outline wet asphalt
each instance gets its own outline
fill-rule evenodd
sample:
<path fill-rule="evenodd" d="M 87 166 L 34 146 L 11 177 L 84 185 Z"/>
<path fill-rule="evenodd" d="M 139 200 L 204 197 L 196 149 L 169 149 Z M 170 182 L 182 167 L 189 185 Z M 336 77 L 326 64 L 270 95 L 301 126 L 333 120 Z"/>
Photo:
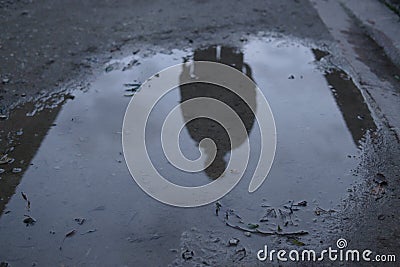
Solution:
<path fill-rule="evenodd" d="M 290 249 L 301 248 L 321 250 L 334 245 L 337 239 L 346 238 L 353 248 L 369 248 L 380 253 L 398 253 L 398 224 L 399 140 L 394 126 L 398 92 L 392 90 L 398 86 L 398 70 L 360 29 L 346 29 L 357 33 L 348 38 L 359 58 L 374 76 L 361 68 L 357 76 L 352 60 L 342 60 L 348 51 L 337 45 L 337 35 L 325 26 L 324 10 L 305 1 L 255 2 L 238 1 L 235 5 L 208 1 L 135 3 L 121 2 L 49 3 L 13 2 L 4 1 L 0 3 L 2 24 L 9 25 L 0 38 L 1 76 L 0 98 L 2 118 L 0 132 L 0 261 L 15 266 L 93 265 L 116 266 L 157 266 L 174 265 L 249 266 L 264 265 L 256 259 L 256 252 L 266 244 L 272 247 Z M 122 122 L 126 107 L 135 93 L 125 84 L 141 84 L 150 76 L 169 66 L 191 60 L 207 60 L 228 64 L 245 73 L 256 83 L 268 100 L 275 118 L 278 141 L 274 164 L 263 186 L 253 194 L 247 194 L 248 182 L 256 166 L 260 141 L 259 125 L 246 106 L 221 88 L 205 85 L 176 88 L 158 103 L 149 119 L 148 150 L 154 166 L 173 183 L 189 186 L 203 185 L 222 175 L 231 154 L 224 130 L 206 120 L 197 120 L 186 125 L 180 135 L 181 152 L 190 158 L 197 158 L 199 141 L 206 136 L 218 139 L 218 160 L 201 172 L 189 175 L 174 168 L 163 155 L 159 138 L 162 124 L 169 111 L 179 102 L 201 96 L 220 98 L 235 110 L 244 121 L 253 153 L 243 179 L 236 188 L 218 202 L 218 215 L 216 203 L 193 209 L 184 209 L 167 206 L 149 197 L 134 182 L 125 164 L 121 143 Z M 379 92 L 393 94 L 389 102 L 383 102 L 375 97 Z M 249 92 L 257 103 L 257 92 Z M 234 175 L 238 170 L 226 170 Z M 238 238 L 238 244 L 229 241 Z"/>

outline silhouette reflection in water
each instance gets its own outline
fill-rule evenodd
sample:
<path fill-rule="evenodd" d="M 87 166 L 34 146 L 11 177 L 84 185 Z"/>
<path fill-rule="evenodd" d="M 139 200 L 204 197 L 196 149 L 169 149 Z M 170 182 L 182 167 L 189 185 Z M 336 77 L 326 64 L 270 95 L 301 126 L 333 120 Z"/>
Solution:
<path fill-rule="evenodd" d="M 360 145 L 368 131 L 374 132 L 376 129 L 376 125 L 373 119 L 370 111 L 360 91 L 349 76 L 342 70 L 334 69 L 324 74 L 326 80 L 329 85 L 333 96 L 343 116 L 345 122 L 352 136 L 354 142 L 356 146 Z M 328 55 L 328 53 L 314 48 L 312 51 L 316 60 L 319 60 Z"/>
<path fill-rule="evenodd" d="M 208 177 L 215 179 L 221 176 L 225 171 L 229 157 L 229 152 L 236 147 L 231 147 L 229 136 L 225 129 L 216 121 L 206 118 L 197 118 L 188 122 L 186 126 L 190 136 L 196 143 L 198 147 L 202 139 L 207 138 L 211 139 L 216 143 L 217 152 L 214 161 L 204 170 Z M 228 89 L 215 85 L 207 83 L 193 83 L 180 86 L 181 103 L 194 98 L 202 97 L 213 98 L 227 104 L 241 119 L 247 131 L 247 136 L 241 136 L 239 144 L 241 144 L 245 141 L 253 126 L 254 122 L 255 116 L 247 104 L 239 96 Z M 210 61 L 222 63 L 231 66 L 244 73 L 252 80 L 252 75 L 250 66 L 243 62 L 243 54 L 238 49 L 230 47 L 211 46 L 205 49 L 199 49 L 194 52 L 194 61 Z M 256 88 L 241 88 L 239 94 L 247 97 L 251 101 L 249 104 L 256 108 Z M 209 158 L 213 156 L 212 147 L 201 147 Z M 184 114 L 190 112 L 187 105 L 182 107 L 183 120 L 187 121 L 189 117 Z M 190 66 L 185 65 L 181 76 L 188 73 Z M 235 131 L 235 129 L 227 129 L 230 131 Z"/>

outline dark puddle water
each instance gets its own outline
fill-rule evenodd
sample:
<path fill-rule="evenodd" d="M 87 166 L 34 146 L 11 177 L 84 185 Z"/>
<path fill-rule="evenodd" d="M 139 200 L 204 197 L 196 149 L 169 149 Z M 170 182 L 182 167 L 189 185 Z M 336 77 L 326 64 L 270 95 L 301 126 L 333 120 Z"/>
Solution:
<path fill-rule="evenodd" d="M 322 212 L 337 209 L 348 188 L 359 180 L 353 171 L 358 163 L 359 148 L 367 131 L 376 129 L 370 113 L 359 91 L 342 70 L 322 71 L 318 62 L 326 56 L 324 52 L 292 42 L 273 39 L 253 39 L 241 48 L 222 47 L 218 46 L 192 51 L 173 50 L 171 54 L 159 54 L 143 59 L 134 57 L 112 62 L 106 68 L 106 72 L 95 80 L 87 91 L 73 91 L 74 100 L 58 102 L 55 108 L 46 108 L 31 116 L 24 116 L 35 107 L 28 104 L 13 111 L 8 120 L 0 121 L 2 147 L 12 162 L 1 164 L 0 199 L 0 259 L 18 266 L 36 263 L 40 265 L 134 265 L 161 266 L 182 261 L 181 250 L 195 251 L 193 258 L 187 261 L 212 264 L 225 264 L 239 259 L 243 262 L 256 262 L 255 252 L 266 243 L 273 244 L 277 248 L 290 246 L 291 242 L 285 237 L 242 234 L 241 230 L 230 228 L 224 222 L 225 211 L 231 209 L 243 218 L 244 228 L 249 223 L 257 224 L 266 231 L 275 231 L 279 227 L 283 233 L 306 231 L 310 234 L 296 238 L 315 249 L 325 228 L 322 217 L 315 214 L 316 209 Z M 193 209 L 174 208 L 160 203 L 147 196 L 134 182 L 130 176 L 123 159 L 121 143 L 121 131 L 123 116 L 130 98 L 124 96 L 126 83 L 141 82 L 162 69 L 181 62 L 187 58 L 217 61 L 232 65 L 249 75 L 258 85 L 269 102 L 275 118 L 278 140 L 275 161 L 266 181 L 255 193 L 249 194 L 247 188 L 258 159 L 260 137 L 257 123 L 252 115 L 243 115 L 252 151 L 248 168 L 239 185 L 220 201 L 222 205 L 219 217 L 215 215 L 215 204 Z M 230 153 L 223 148 L 226 137 L 221 129 L 206 120 L 188 124 L 180 134 L 181 151 L 190 158 L 198 157 L 198 140 L 207 134 L 219 140 L 221 154 L 218 161 L 202 172 L 193 174 L 182 173 L 171 166 L 162 153 L 160 141 L 160 128 L 167 113 L 182 100 L 203 96 L 203 91 L 177 88 L 157 104 L 148 124 L 150 135 L 146 136 L 150 155 L 157 169 L 173 182 L 192 186 L 207 183 L 221 174 Z M 240 238 L 240 246 L 227 248 L 226 243 L 232 237 Z M 24 214 L 32 217 L 37 221 L 32 225 L 23 224 Z M 204 87 L 205 96 L 224 92 Z M 239 102 L 235 111 L 246 114 L 246 107 Z M 29 210 L 20 192 L 25 192 L 30 202 Z M 62 241 L 70 230 L 76 230 L 75 234 Z M 241 259 L 241 246 L 246 248 L 246 257 Z M 229 224 L 242 226 L 240 222 L 232 220 Z M 306 200 L 307 206 L 295 205 Z M 260 97 L 254 92 L 255 102 Z M 227 97 L 225 101 L 237 101 Z"/>

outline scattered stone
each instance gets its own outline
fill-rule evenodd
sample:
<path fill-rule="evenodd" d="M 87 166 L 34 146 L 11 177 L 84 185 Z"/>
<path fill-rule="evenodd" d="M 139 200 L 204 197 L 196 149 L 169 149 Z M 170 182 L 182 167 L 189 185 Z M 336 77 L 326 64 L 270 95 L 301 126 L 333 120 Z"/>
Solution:
<path fill-rule="evenodd" d="M 290 79 L 295 79 L 294 75 L 291 75 L 287 78 Z"/>
<path fill-rule="evenodd" d="M 4 173 L 6 171 L 4 169 L 0 168 L 0 174 Z"/>
<path fill-rule="evenodd" d="M 12 173 L 18 173 L 22 172 L 22 169 L 20 168 L 13 168 L 12 171 Z"/>
<path fill-rule="evenodd" d="M 10 157 L 9 158 L 7 154 L 6 154 L 0 157 L 0 164 L 8 164 L 6 163 L 10 164 L 13 163 L 15 159 Z"/>
<path fill-rule="evenodd" d="M 307 206 L 307 201 L 302 201 L 298 202 L 295 206 L 303 206 L 303 207 Z"/>
<path fill-rule="evenodd" d="M 245 231 L 244 234 L 245 236 L 250 237 L 251 235 L 251 233 L 247 231 Z"/>
<path fill-rule="evenodd" d="M 385 219 L 385 215 L 381 214 L 378 216 L 378 220 L 384 220 Z"/>
<path fill-rule="evenodd" d="M 10 79 L 8 78 L 3 78 L 2 81 L 3 84 L 5 84 L 9 83 Z"/>
<path fill-rule="evenodd" d="M 96 229 L 91 229 L 83 233 L 80 234 L 83 235 L 84 235 L 95 232 L 98 230 Z"/>
<path fill-rule="evenodd" d="M 240 241 L 240 240 L 236 238 L 233 238 L 229 240 L 228 243 L 229 246 L 237 246 Z"/>
<path fill-rule="evenodd" d="M 189 251 L 187 248 L 182 254 L 182 258 L 185 260 L 189 260 L 193 258 L 194 254 L 194 253 L 193 251 Z"/>

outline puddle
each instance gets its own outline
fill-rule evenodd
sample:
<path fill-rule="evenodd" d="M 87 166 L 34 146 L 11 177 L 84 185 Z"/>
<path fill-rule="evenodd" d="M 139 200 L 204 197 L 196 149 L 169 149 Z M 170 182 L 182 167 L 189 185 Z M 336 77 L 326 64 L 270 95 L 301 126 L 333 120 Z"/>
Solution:
<path fill-rule="evenodd" d="M 236 255 L 234 249 L 227 252 L 226 243 L 234 236 L 250 251 L 256 251 L 267 242 L 277 244 L 279 238 L 254 234 L 247 238 L 240 230 L 228 226 L 223 222 L 226 210 L 231 215 L 240 214 L 246 224 L 258 224 L 268 231 L 275 231 L 279 225 L 283 232 L 309 231 L 310 235 L 303 237 L 302 242 L 313 247 L 319 243 L 318 236 L 323 235 L 323 220 L 313 212 L 319 207 L 327 211 L 337 209 L 348 188 L 359 179 L 352 171 L 358 164 L 359 147 L 367 131 L 376 129 L 372 117 L 358 90 L 347 76 L 340 70 L 322 71 L 318 64 L 327 54 L 293 42 L 271 39 L 252 39 L 242 47 L 236 48 L 216 46 L 192 51 L 173 50 L 171 54 L 157 54 L 144 59 L 134 56 L 105 66 L 106 71 L 95 80 L 87 91 L 73 91 L 74 99 L 61 102 L 55 109 L 44 109 L 29 117 L 24 116 L 32 107 L 27 106 L 14 111 L 8 120 L 0 121 L 3 145 L 7 148 L 14 146 L 15 150 L 7 153 L 16 162 L 0 165 L 5 171 L 1 176 L 0 260 L 17 265 L 82 265 L 152 265 L 182 261 L 181 249 L 189 247 L 201 249 L 214 239 L 213 252 L 203 250 L 201 258 L 197 253 L 191 260 L 200 262 L 206 258 L 213 264 L 223 263 Z M 146 138 L 150 155 L 156 168 L 170 180 L 178 184 L 194 186 L 208 183 L 220 175 L 230 156 L 226 134 L 219 125 L 204 119 L 194 120 L 181 131 L 180 142 L 183 154 L 190 158 L 199 157 L 198 143 L 205 135 L 217 139 L 219 153 L 215 162 L 202 172 L 189 174 L 176 170 L 168 162 L 161 150 L 160 131 L 165 115 L 181 101 L 201 96 L 221 98 L 235 109 L 245 123 L 252 151 L 248 168 L 240 183 L 220 201 L 222 205 L 220 216 L 215 216 L 215 204 L 193 209 L 174 208 L 160 203 L 147 196 L 134 182 L 125 166 L 121 144 L 121 130 L 124 113 L 129 101 L 124 84 L 141 82 L 162 69 L 192 58 L 220 62 L 231 65 L 244 72 L 256 82 L 268 100 L 275 118 L 278 139 L 275 161 L 266 181 L 255 193 L 247 194 L 247 187 L 258 160 L 260 133 L 257 123 L 245 104 L 221 88 L 204 84 L 197 87 L 185 86 L 174 90 L 159 102 L 151 114 L 148 126 L 150 134 Z M 10 137 L 16 144 L 5 144 L 7 132 L 18 132 L 21 128 L 23 133 L 16 137 Z M 35 224 L 26 226 L 23 222 L 25 213 L 36 220 Z M 30 203 L 29 211 L 21 193 L 25 193 Z M 10 172 L 15 166 L 23 170 L 19 173 Z M 256 102 L 259 97 L 255 91 L 250 93 Z M 63 239 L 71 230 L 76 230 L 75 234 Z M 306 205 L 295 205 L 306 200 Z M 231 221 L 234 226 L 241 222 Z"/>

